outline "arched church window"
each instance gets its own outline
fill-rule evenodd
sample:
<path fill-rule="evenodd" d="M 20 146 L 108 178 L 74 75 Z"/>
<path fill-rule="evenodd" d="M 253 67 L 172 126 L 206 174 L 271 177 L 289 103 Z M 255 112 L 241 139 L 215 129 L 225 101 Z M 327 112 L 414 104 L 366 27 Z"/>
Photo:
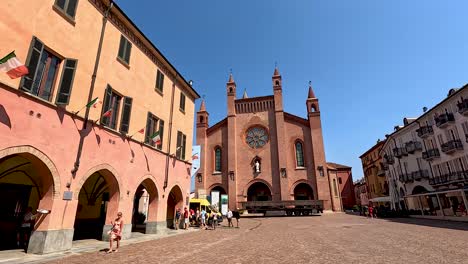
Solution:
<path fill-rule="evenodd" d="M 298 141 L 295 143 L 296 155 L 296 167 L 304 167 L 304 161 L 303 146 L 302 142 Z"/>
<path fill-rule="evenodd" d="M 219 146 L 215 148 L 215 171 L 219 172 L 220 170 L 221 172 L 221 158 L 222 154 L 221 149 Z"/>
<path fill-rule="evenodd" d="M 312 112 L 316 112 L 316 106 L 313 104 L 312 103 L 310 111 Z"/>
<path fill-rule="evenodd" d="M 200 123 L 203 123 L 204 119 L 204 117 L 202 116 L 200 116 Z"/>
<path fill-rule="evenodd" d="M 277 86 L 281 85 L 280 84 L 278 80 L 275 82 L 276 87 Z"/>
<path fill-rule="evenodd" d="M 229 87 L 229 93 L 232 93 L 233 90 L 232 87 Z"/>

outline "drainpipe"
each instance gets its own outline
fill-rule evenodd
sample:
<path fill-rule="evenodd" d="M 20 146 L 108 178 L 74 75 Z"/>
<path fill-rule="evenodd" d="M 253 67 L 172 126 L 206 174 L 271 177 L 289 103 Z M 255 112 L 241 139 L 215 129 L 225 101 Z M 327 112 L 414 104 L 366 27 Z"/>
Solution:
<path fill-rule="evenodd" d="M 175 89 L 177 81 L 178 75 L 177 73 L 176 73 L 172 86 L 171 100 L 171 104 L 169 120 L 169 124 L 168 145 L 168 149 L 166 157 L 165 174 L 165 178 L 163 187 L 164 191 L 167 188 L 168 182 L 169 168 L 171 145 L 172 131 L 173 119 L 174 103 Z"/>
<path fill-rule="evenodd" d="M 113 6 L 113 0 L 110 0 L 110 4 L 104 13 L 104 14 L 98 47 L 94 68 L 92 76 L 91 81 L 87 102 L 90 102 L 92 99 L 95 86 L 95 82 L 99 65 L 104 35 L 109 13 Z M 80 163 L 80 159 L 84 142 L 84 137 L 85 136 L 81 135 L 76 158 L 74 165 L 74 167 L 71 171 L 73 177 L 74 177 L 79 167 Z M 86 130 L 89 116 L 90 108 L 86 108 L 85 117 L 84 115 L 85 120 L 81 131 Z"/>

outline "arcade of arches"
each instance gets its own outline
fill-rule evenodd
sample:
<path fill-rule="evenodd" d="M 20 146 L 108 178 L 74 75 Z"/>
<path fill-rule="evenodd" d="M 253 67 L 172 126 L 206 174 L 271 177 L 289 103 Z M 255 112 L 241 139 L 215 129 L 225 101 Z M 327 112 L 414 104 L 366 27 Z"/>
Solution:
<path fill-rule="evenodd" d="M 70 249 L 73 240 L 91 239 L 108 240 L 107 231 L 111 229 L 110 222 L 114 220 L 118 211 L 130 209 L 124 212 L 124 223 L 123 238 L 131 237 L 131 232 L 153 233 L 163 232 L 166 227 L 173 228 L 174 213 L 177 207 L 183 208 L 184 203 L 183 190 L 175 184 L 167 195 L 167 214 L 157 218 L 160 207 L 166 205 L 159 203 L 159 193 L 155 181 L 149 177 L 143 179 L 135 189 L 132 196 L 128 190 L 120 190 L 118 180 L 111 170 L 105 169 L 99 169 L 91 174 L 73 189 L 72 201 L 76 201 L 76 209 L 68 204 L 68 210 L 76 210 L 74 216 L 64 211 L 52 212 L 53 205 L 67 202 L 62 196 L 64 191 L 55 185 L 58 176 L 57 171 L 52 162 L 42 156 L 33 155 L 36 151 L 27 152 L 4 156 L 0 161 L 0 226 L 0 233 L 3 237 L 0 241 L 0 250 L 18 249 L 18 244 L 30 253 L 43 253 L 48 251 L 44 247 L 45 239 L 53 239 L 61 242 L 61 247 L 54 251 Z M 28 236 L 20 235 L 20 227 L 28 207 L 35 216 Z M 51 231 L 51 221 L 54 229 L 62 223 L 63 228 L 61 232 Z M 38 213 L 38 209 L 52 210 L 45 214 Z M 122 192 L 126 192 L 128 198 L 122 199 Z M 60 194 L 54 197 L 55 191 Z M 67 220 L 70 226 L 66 227 Z M 64 208 L 60 206 L 53 208 Z"/>

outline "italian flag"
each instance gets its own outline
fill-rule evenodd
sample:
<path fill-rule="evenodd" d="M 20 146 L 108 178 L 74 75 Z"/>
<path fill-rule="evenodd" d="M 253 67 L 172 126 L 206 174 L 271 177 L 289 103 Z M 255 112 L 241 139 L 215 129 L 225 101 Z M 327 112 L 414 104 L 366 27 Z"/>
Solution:
<path fill-rule="evenodd" d="M 86 106 L 86 108 L 88 108 L 92 107 L 96 108 L 98 103 L 102 104 L 102 100 L 101 102 L 97 96 L 96 98 L 89 102 Z"/>
<path fill-rule="evenodd" d="M 105 112 L 102 116 L 103 117 L 110 117 L 112 114 L 112 109 L 109 109 L 109 110 Z"/>
<path fill-rule="evenodd" d="M 157 145 L 161 144 L 161 140 L 159 131 L 156 132 L 152 135 L 150 137 L 155 144 Z"/>
<path fill-rule="evenodd" d="M 14 52 L 14 51 L 9 54 L 0 60 L 0 70 L 7 73 L 8 76 L 12 79 L 18 78 L 29 73 L 28 68 L 22 63 L 18 60 Z"/>

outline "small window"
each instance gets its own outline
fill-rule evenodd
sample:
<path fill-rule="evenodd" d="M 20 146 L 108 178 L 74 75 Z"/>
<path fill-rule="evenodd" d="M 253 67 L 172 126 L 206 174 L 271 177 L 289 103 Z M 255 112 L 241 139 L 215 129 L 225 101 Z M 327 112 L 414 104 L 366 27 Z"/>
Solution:
<path fill-rule="evenodd" d="M 123 97 L 118 94 L 108 85 L 105 92 L 103 105 L 101 119 L 101 124 L 113 129 L 116 129 L 117 123 L 117 118 L 120 107 L 120 102 L 122 98 Z"/>
<path fill-rule="evenodd" d="M 336 181 L 337 180 L 333 179 L 333 188 L 334 196 L 338 196 L 337 186 Z"/>
<path fill-rule="evenodd" d="M 120 128 L 120 132 L 126 134 L 127 134 L 129 130 L 129 125 L 131 112 L 132 104 L 132 98 L 128 97 L 125 97 L 124 100 L 122 114 Z"/>
<path fill-rule="evenodd" d="M 65 14 L 71 18 L 74 19 L 76 11 L 77 4 L 78 0 L 56 0 L 55 3 L 55 5 L 59 10 L 64 12 L 64 14 Z"/>
<path fill-rule="evenodd" d="M 162 93 L 163 91 L 164 78 L 164 74 L 160 71 L 158 69 L 157 74 L 156 82 L 156 86 L 155 88 Z"/>
<path fill-rule="evenodd" d="M 122 34 L 121 36 L 120 43 L 119 47 L 118 56 L 119 59 L 128 65 L 129 65 L 130 56 L 131 50 L 132 45 L 130 41 L 126 39 Z"/>
<path fill-rule="evenodd" d="M 180 107 L 179 107 L 182 112 L 185 112 L 185 101 L 186 97 L 181 91 L 180 100 Z"/>
<path fill-rule="evenodd" d="M 153 146 L 161 150 L 162 148 L 163 139 L 164 133 L 164 121 L 160 119 L 151 113 L 148 113 L 147 120 L 146 130 L 145 141 L 146 144 Z"/>
<path fill-rule="evenodd" d="M 342 178 L 340 177 L 338 177 L 338 183 L 341 184 L 342 184 Z"/>
<path fill-rule="evenodd" d="M 299 141 L 297 141 L 295 145 L 296 151 L 296 167 L 304 167 L 304 162 L 303 147 L 302 143 Z"/>
<path fill-rule="evenodd" d="M 220 172 L 221 170 L 221 164 L 222 166 L 221 160 L 222 156 L 222 152 L 220 147 L 216 147 L 215 150 L 215 170 L 216 172 Z"/>
<path fill-rule="evenodd" d="M 176 157 L 180 159 L 185 160 L 186 144 L 186 134 L 185 136 L 182 132 L 178 131 L 177 134 L 177 140 Z"/>

